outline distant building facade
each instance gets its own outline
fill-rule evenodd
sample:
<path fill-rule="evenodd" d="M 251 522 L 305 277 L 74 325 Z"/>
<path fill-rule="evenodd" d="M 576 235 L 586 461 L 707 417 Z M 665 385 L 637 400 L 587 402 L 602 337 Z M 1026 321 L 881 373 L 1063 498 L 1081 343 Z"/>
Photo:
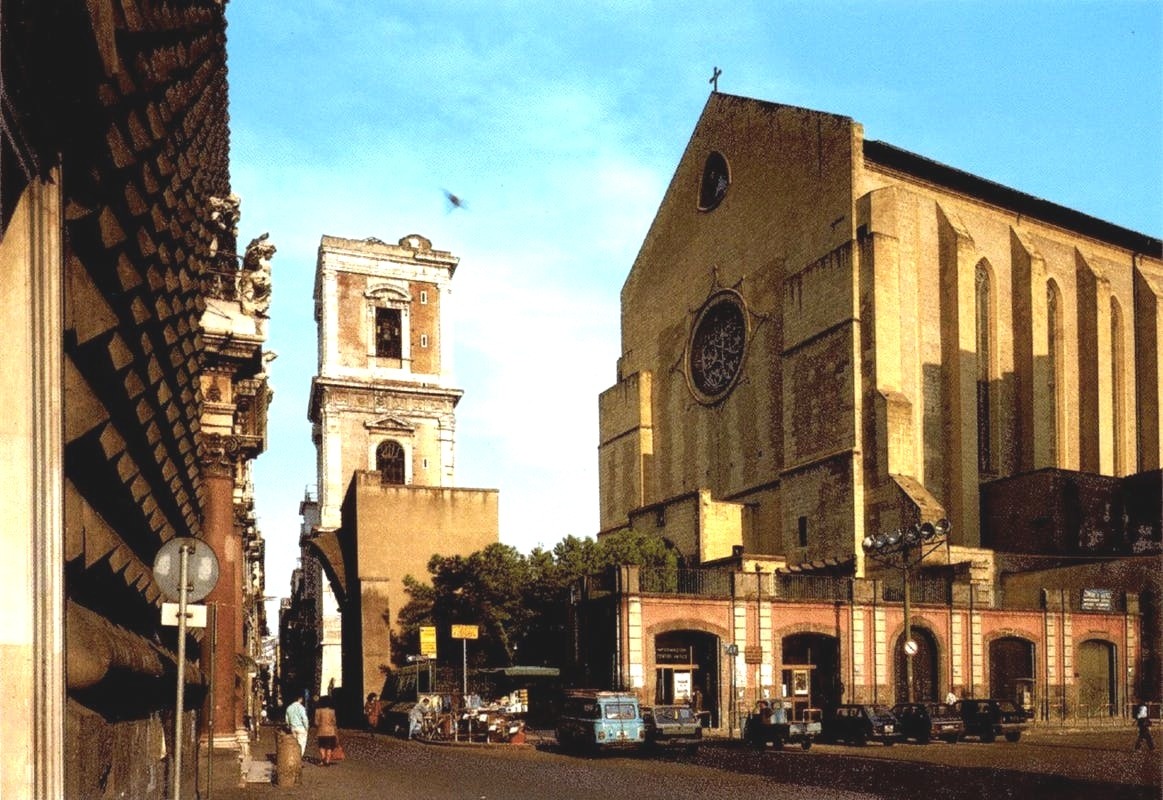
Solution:
<path fill-rule="evenodd" d="M 317 552 L 311 545 L 311 540 L 320 530 L 319 502 L 316 494 L 308 488 L 300 505 L 301 526 L 299 542 L 300 548 L 300 563 L 291 576 L 290 593 L 280 615 L 280 633 L 281 653 L 278 684 L 280 696 L 289 698 L 306 690 L 315 697 L 327 694 L 336 686 L 342 686 L 342 653 L 341 616 L 331 583 L 326 578 Z"/>
<path fill-rule="evenodd" d="M 644 583 L 626 576 L 608 590 L 618 637 L 616 682 L 664 697 L 671 654 L 709 681 L 702 693 L 713 700 L 732 683 L 753 697 L 783 689 L 782 665 L 815 663 L 819 702 L 899 696 L 901 574 L 866 557 L 862 542 L 873 535 L 947 517 L 954 523 L 945 546 L 929 554 L 916 578 L 928 582 L 939 611 L 918 624 L 926 693 L 981 692 L 1008 682 L 991 679 L 991 637 L 998 639 L 999 667 L 1044 708 L 1084 705 L 1074 672 L 1087 652 L 1104 690 L 1089 693 L 1113 707 L 1158 687 L 1140 679 L 1143 656 L 1139 595 L 1158 598 L 1157 578 L 1088 587 L 1113 591 L 1111 603 L 1083 604 L 1081 592 L 1039 595 L 1024 608 L 1006 607 L 1002 580 L 1061 550 L 1148 559 L 1158 575 L 1160 544 L 1161 389 L 1163 257 L 1161 242 L 874 141 L 850 118 L 712 93 L 622 290 L 622 347 L 615 384 L 599 397 L 600 516 L 603 533 L 631 527 L 663 537 L 680 553 L 684 568 L 725 570 L 731 582 L 677 599 L 705 578 Z M 1017 530 L 996 524 L 1005 516 L 1033 514 L 1043 508 L 1042 535 L 1027 515 Z M 731 668 L 721 654 L 729 642 L 742 647 Z M 815 613 L 786 602 L 827 600 Z M 1089 615 L 1071 626 L 1070 610 Z"/>
<path fill-rule="evenodd" d="M 376 239 L 354 240 L 324 235 L 320 245 L 314 301 L 319 332 L 319 373 L 313 380 L 309 414 L 318 455 L 319 524 L 308 543 L 329 578 L 342 616 L 343 682 L 347 703 L 352 705 L 369 691 L 379 692 L 394 662 L 390 639 L 399 609 L 409 600 L 402 581 L 408 574 L 424 582 L 431 555 L 466 555 L 498 540 L 498 496 L 496 490 L 455 488 L 455 408 L 463 393 L 451 383 L 450 284 L 459 260 L 450 253 L 434 249 L 428 239 L 412 233 L 392 245 Z"/>

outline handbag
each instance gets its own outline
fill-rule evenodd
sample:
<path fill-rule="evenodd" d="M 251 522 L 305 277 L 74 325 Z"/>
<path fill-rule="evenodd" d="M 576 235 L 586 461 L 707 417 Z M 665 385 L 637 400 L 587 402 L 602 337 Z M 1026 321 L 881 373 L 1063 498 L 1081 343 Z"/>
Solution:
<path fill-rule="evenodd" d="M 337 742 L 331 754 L 331 761 L 341 761 L 345 760 L 345 753 L 341 744 Z"/>

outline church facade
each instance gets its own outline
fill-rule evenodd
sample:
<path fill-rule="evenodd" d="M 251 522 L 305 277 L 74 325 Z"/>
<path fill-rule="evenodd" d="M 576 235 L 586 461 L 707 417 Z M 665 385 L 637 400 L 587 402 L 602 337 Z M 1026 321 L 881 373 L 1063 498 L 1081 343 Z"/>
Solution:
<path fill-rule="evenodd" d="M 1073 671 L 1085 640 L 1099 642 L 1107 687 L 1093 694 L 1115 707 L 1144 688 L 1137 682 L 1140 593 L 1158 604 L 1161 439 L 1160 300 L 1163 296 L 1163 248 L 1159 241 L 864 137 L 862 127 L 850 118 L 717 93 L 709 99 L 621 292 L 622 346 L 615 383 L 598 398 L 601 532 L 630 528 L 659 534 L 678 550 L 685 570 L 726 570 L 732 583 L 661 621 L 648 622 L 684 592 L 673 581 L 653 593 L 629 578 L 618 582 L 620 674 L 613 681 L 665 697 L 668 652 L 686 652 L 689 669 L 714 677 L 701 693 L 714 699 L 731 683 L 754 696 L 786 689 L 780 665 L 829 652 L 826 700 L 890 698 L 899 682 L 893 666 L 900 639 L 902 569 L 868 556 L 877 535 L 947 519 L 948 532 L 907 575 L 943 587 L 927 597 L 943 610 L 925 629 L 933 660 L 928 694 L 980 692 L 991 687 L 989 637 L 1016 639 L 1013 673 L 1039 702 L 1081 705 Z M 1129 569 L 1116 578 L 1079 573 L 1060 586 L 1052 569 L 1061 559 L 1146 559 L 1156 570 Z M 1042 569 L 1044 586 L 1064 591 L 1007 609 L 1004 587 L 1015 575 Z M 1083 588 L 1114 591 L 1114 604 L 1087 605 L 1086 635 L 1059 617 L 1054 630 L 1038 621 L 1052 609 L 1080 611 Z M 790 603 L 826 599 L 820 620 Z M 731 669 L 722 648 L 746 640 Z M 750 590 L 756 611 L 736 602 Z"/>
<path fill-rule="evenodd" d="M 315 296 L 319 338 L 319 372 L 313 381 L 309 412 L 318 458 L 318 525 L 305 542 L 329 578 L 342 618 L 342 683 L 346 701 L 358 709 L 366 692 L 379 692 L 395 661 L 391 640 L 400 608 L 409 600 L 402 579 L 410 575 L 423 583 L 431 555 L 467 555 L 498 540 L 498 491 L 455 487 L 455 408 L 464 392 L 451 384 L 450 284 L 460 259 L 436 248 L 423 236 L 412 234 L 391 245 L 375 238 L 356 240 L 324 235 L 319 248 Z"/>

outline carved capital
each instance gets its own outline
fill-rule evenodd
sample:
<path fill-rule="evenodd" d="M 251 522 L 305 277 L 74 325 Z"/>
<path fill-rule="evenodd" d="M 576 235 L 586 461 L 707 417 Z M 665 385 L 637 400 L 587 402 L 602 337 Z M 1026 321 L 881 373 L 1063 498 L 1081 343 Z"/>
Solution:
<path fill-rule="evenodd" d="M 244 451 L 240 439 L 234 436 L 225 436 L 217 434 L 209 434 L 203 437 L 199 461 L 205 476 L 210 477 L 233 477 L 236 466 L 244 455 Z"/>

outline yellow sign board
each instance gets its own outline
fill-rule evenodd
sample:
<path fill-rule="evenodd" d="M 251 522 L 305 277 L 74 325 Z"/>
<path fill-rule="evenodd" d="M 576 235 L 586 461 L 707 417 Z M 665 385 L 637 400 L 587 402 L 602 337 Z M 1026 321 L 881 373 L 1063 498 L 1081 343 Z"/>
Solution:
<path fill-rule="evenodd" d="M 451 627 L 451 637 L 457 639 L 472 639 L 474 640 L 478 638 L 478 625 L 453 624 Z"/>
<path fill-rule="evenodd" d="M 420 626 L 420 654 L 424 656 L 436 657 L 437 653 L 436 630 L 436 626 Z"/>

